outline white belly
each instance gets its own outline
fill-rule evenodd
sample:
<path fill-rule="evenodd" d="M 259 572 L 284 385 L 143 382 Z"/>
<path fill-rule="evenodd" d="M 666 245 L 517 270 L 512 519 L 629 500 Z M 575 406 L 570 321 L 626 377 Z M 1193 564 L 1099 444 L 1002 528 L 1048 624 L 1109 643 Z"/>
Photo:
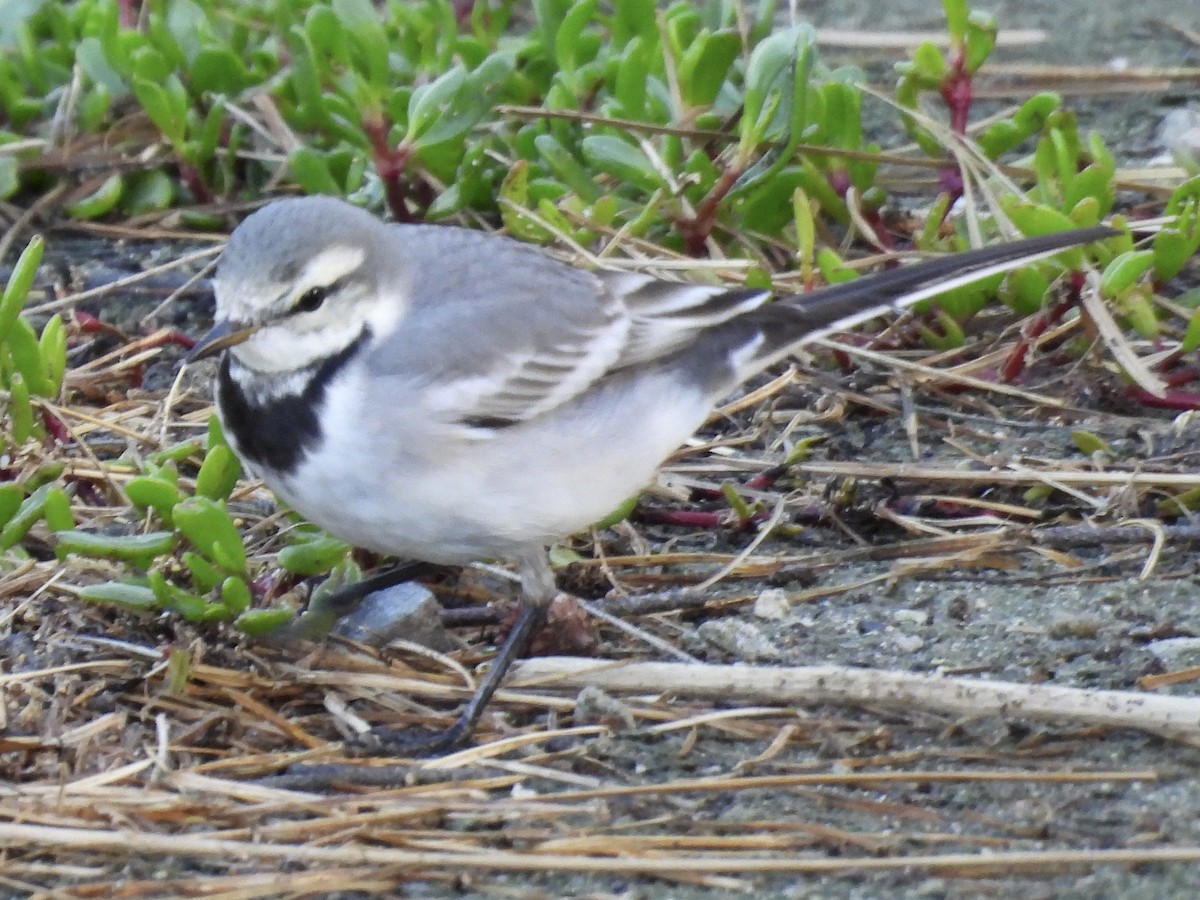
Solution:
<path fill-rule="evenodd" d="M 555 411 L 539 419 L 490 432 L 491 437 L 467 437 L 465 429 L 422 420 L 403 404 L 368 411 L 353 400 L 364 394 L 346 378 L 330 385 L 322 446 L 290 478 L 267 477 L 267 484 L 302 515 L 351 544 L 385 554 L 443 563 L 459 563 L 483 558 L 515 556 L 565 537 L 606 516 L 650 481 L 661 461 L 692 433 L 709 411 L 709 401 L 698 392 L 667 384 L 654 396 L 628 390 L 619 380 L 581 405 Z"/>

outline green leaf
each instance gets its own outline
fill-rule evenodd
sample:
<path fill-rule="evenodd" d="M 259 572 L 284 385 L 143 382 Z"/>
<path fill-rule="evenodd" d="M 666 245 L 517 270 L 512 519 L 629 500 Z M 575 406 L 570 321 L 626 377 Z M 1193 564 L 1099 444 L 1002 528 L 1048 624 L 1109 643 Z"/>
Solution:
<path fill-rule="evenodd" d="M 130 562 L 143 568 L 147 566 L 157 557 L 170 553 L 175 546 L 176 538 L 172 532 L 162 531 L 131 535 L 105 535 L 76 529 L 57 533 L 55 540 L 55 555 L 61 561 L 71 554 L 94 558 L 103 558 Z"/>
<path fill-rule="evenodd" d="M 585 169 L 566 147 L 551 133 L 544 133 L 537 136 L 534 142 L 537 149 L 548 168 L 569 187 L 589 203 L 597 201 L 604 193 L 601 187 L 596 181 L 592 173 Z"/>
<path fill-rule="evenodd" d="M 1159 514 L 1165 517 L 1175 517 L 1189 514 L 1189 512 L 1200 508 L 1200 488 L 1193 488 L 1156 502 L 1156 509 Z"/>
<path fill-rule="evenodd" d="M 242 578 L 231 576 L 221 583 L 221 597 L 224 605 L 231 614 L 238 614 L 245 612 L 251 603 L 251 592 L 247 584 Z"/>
<path fill-rule="evenodd" d="M 19 508 L 25 496 L 25 491 L 18 484 L 9 483 L 0 485 L 0 528 L 6 525 Z"/>
<path fill-rule="evenodd" d="M 203 448 L 201 442 L 196 439 L 190 439 L 148 455 L 147 460 L 155 466 L 161 466 L 169 462 L 179 462 L 194 456 L 199 456 Z M 211 416 L 210 422 L 217 417 Z"/>
<path fill-rule="evenodd" d="M 1020 268 L 1009 273 L 1005 279 L 999 296 L 1002 301 L 1020 315 L 1030 315 L 1039 311 L 1043 306 L 1046 294 L 1049 289 L 1049 280 L 1037 265 L 1032 265 Z"/>
<path fill-rule="evenodd" d="M 223 606 L 211 603 L 205 598 L 182 589 L 168 581 L 161 571 L 153 571 L 148 574 L 148 582 L 161 607 L 176 613 L 189 621 L 196 622 L 209 621 L 225 617 L 226 612 Z"/>
<path fill-rule="evenodd" d="M 76 48 L 76 61 L 85 75 L 93 84 L 104 88 L 111 97 L 121 97 L 127 94 L 129 90 L 125 80 L 112 66 L 101 42 L 98 37 L 90 36 L 81 39 Z"/>
<path fill-rule="evenodd" d="M 192 669 L 191 658 L 188 652 L 178 648 L 170 651 L 167 662 L 166 692 L 169 696 L 176 697 L 182 696 L 186 688 Z"/>
<path fill-rule="evenodd" d="M 221 444 L 210 448 L 196 478 L 196 494 L 214 500 L 226 500 L 241 477 L 241 464 L 229 445 Z"/>
<path fill-rule="evenodd" d="M 123 211 L 130 216 L 136 216 L 151 212 L 158 212 L 169 208 L 174 200 L 175 194 L 174 182 L 163 170 L 156 169 L 138 173 L 133 173 L 127 177 L 122 204 Z"/>
<path fill-rule="evenodd" d="M 1100 289 L 1103 296 L 1110 298 L 1122 297 L 1145 272 L 1149 270 L 1155 258 L 1152 251 L 1131 251 L 1119 255 L 1106 266 L 1100 277 Z"/>
<path fill-rule="evenodd" d="M 278 608 L 248 610 L 237 617 L 234 623 L 241 631 L 250 636 L 265 636 L 282 629 L 292 620 L 294 614 L 291 610 Z"/>
<path fill-rule="evenodd" d="M 968 15 L 965 46 L 965 70 L 970 73 L 976 73 L 990 55 L 995 45 L 998 28 L 995 18 L 989 13 L 981 10 L 972 10 Z"/>
<path fill-rule="evenodd" d="M 614 60 L 616 75 L 611 94 L 617 103 L 612 111 L 616 116 L 638 119 L 650 118 L 647 114 L 647 97 L 650 80 L 648 55 L 645 48 L 645 43 L 640 37 L 629 41 L 620 57 Z"/>
<path fill-rule="evenodd" d="M 801 186 L 793 191 L 792 200 L 793 220 L 796 233 L 797 249 L 796 255 L 800 265 L 801 273 L 805 283 L 811 283 L 813 274 L 816 239 L 816 225 L 813 213 L 813 204 Z"/>
<path fill-rule="evenodd" d="M 613 0 L 613 13 L 612 32 L 613 44 L 617 47 L 621 47 L 637 38 L 647 42 L 657 41 L 657 17 L 655 0 Z"/>
<path fill-rule="evenodd" d="M 1013 220 L 1023 234 L 1027 236 L 1038 236 L 1074 228 L 1075 224 L 1066 214 L 1049 207 L 1021 202 L 1013 202 L 1008 204 L 1005 211 Z"/>
<path fill-rule="evenodd" d="M 680 61 L 678 78 L 681 94 L 685 102 L 692 106 L 707 106 L 712 104 L 729 77 L 731 67 L 741 54 L 742 42 L 738 33 L 731 29 L 701 36 L 684 54 Z"/>
<path fill-rule="evenodd" d="M 914 51 L 912 57 L 916 71 L 915 73 L 922 85 L 927 88 L 934 88 L 939 86 L 947 76 L 947 63 L 942 52 L 934 43 L 927 41 L 920 44 Z"/>
<path fill-rule="evenodd" d="M 228 95 L 236 95 L 248 84 L 248 75 L 241 58 L 228 47 L 216 45 L 210 45 L 202 48 L 196 55 L 189 68 L 189 81 L 194 91 Z"/>
<path fill-rule="evenodd" d="M 206 497 L 191 497 L 179 502 L 173 509 L 174 525 L 198 550 L 231 574 L 244 574 L 246 562 L 245 549 L 237 526 L 223 504 Z"/>
<path fill-rule="evenodd" d="M 303 29 L 297 25 L 288 31 L 288 45 L 291 57 L 290 76 L 287 83 L 294 92 L 297 110 L 296 121 L 301 127 L 329 129 L 332 123 L 331 117 L 324 99 L 317 62 L 319 58 Z"/>
<path fill-rule="evenodd" d="M 1141 337 L 1148 339 L 1156 337 L 1160 330 L 1160 324 L 1155 309 L 1150 289 L 1134 286 L 1120 296 L 1119 308 L 1122 314 Z"/>
<path fill-rule="evenodd" d="M 15 194 L 20 186 L 19 169 L 16 157 L 11 155 L 0 155 L 0 200 L 7 200 Z"/>
<path fill-rule="evenodd" d="M 83 220 L 93 220 L 106 215 L 115 209 L 120 202 L 124 191 L 124 175 L 115 172 L 107 178 L 91 193 L 67 205 L 64 210 L 71 218 Z"/>
<path fill-rule="evenodd" d="M 35 396 L 48 397 L 53 394 L 53 386 L 47 373 L 47 368 L 43 361 L 36 334 L 26 319 L 22 317 L 18 319 L 9 333 L 7 346 L 16 370 L 20 373 L 31 394 Z"/>
<path fill-rule="evenodd" d="M 1200 310 L 1194 311 L 1189 319 L 1185 334 L 1180 346 L 1180 353 L 1190 353 L 1200 347 Z"/>
<path fill-rule="evenodd" d="M 201 52 L 201 46 L 206 39 L 210 41 L 214 39 L 208 12 L 193 0 L 172 0 L 166 7 L 166 26 L 184 59 L 191 64 Z"/>
<path fill-rule="evenodd" d="M 943 8 L 946 16 L 947 30 L 953 44 L 960 45 L 964 42 L 967 28 L 968 8 L 966 0 L 943 0 Z"/>
<path fill-rule="evenodd" d="M 348 34 L 348 42 L 358 62 L 360 71 L 364 73 L 371 84 L 378 88 L 386 88 L 389 80 L 389 66 L 388 62 L 389 44 L 386 32 L 380 20 L 380 13 L 369 0 L 332 0 L 331 7 Z"/>
<path fill-rule="evenodd" d="M 296 149 L 289 155 L 289 166 L 293 177 L 306 193 L 311 194 L 341 195 L 340 185 L 334 179 L 330 171 L 326 154 L 310 147 L 305 146 Z"/>
<path fill-rule="evenodd" d="M 172 74 L 166 82 L 165 87 L 153 81 L 141 78 L 135 79 L 133 85 L 134 93 L 147 115 L 167 140 L 176 148 L 181 147 L 185 138 L 186 126 L 187 98 L 183 88 L 177 77 Z"/>
<path fill-rule="evenodd" d="M 808 48 L 813 47 L 814 33 L 810 26 L 799 25 L 773 34 L 758 45 L 751 54 L 745 78 L 744 107 L 741 143 L 744 148 L 758 144 L 770 127 L 784 95 L 791 99 L 793 80 L 789 74 Z"/>
<path fill-rule="evenodd" d="M 575 87 L 575 73 L 590 58 L 583 46 L 582 36 L 585 28 L 594 21 L 598 4 L 597 0 L 580 0 L 571 7 L 554 33 L 553 46 L 556 62 L 561 73 L 571 85 Z"/>
<path fill-rule="evenodd" d="M 161 608 L 154 591 L 149 586 L 132 584 L 121 582 L 108 582 L 100 584 L 90 585 L 79 590 L 78 597 L 85 602 L 114 605 L 132 611 L 141 612 L 156 611 Z"/>
<path fill-rule="evenodd" d="M 44 502 L 43 517 L 49 532 L 54 533 L 72 530 L 76 526 L 68 495 L 59 486 L 52 486 L 47 494 Z"/>
<path fill-rule="evenodd" d="M 214 414 L 208 418 L 205 440 L 203 446 L 206 451 L 220 445 L 230 446 L 224 434 L 219 417 Z M 186 447 L 195 444 L 194 440 L 178 445 L 178 449 L 181 453 Z M 182 457 L 170 457 L 177 461 Z"/>
<path fill-rule="evenodd" d="M 1113 172 L 1092 164 L 1074 176 L 1064 193 L 1063 209 L 1074 210 L 1085 200 L 1093 200 L 1096 214 L 1089 224 L 1097 223 L 1100 217 L 1107 214 L 1114 204 L 1115 196 L 1112 180 Z M 1073 215 L 1074 221 L 1080 221 Z"/>
<path fill-rule="evenodd" d="M 323 536 L 286 546 L 279 551 L 277 558 L 278 563 L 284 570 L 296 575 L 309 576 L 326 572 L 342 560 L 351 549 L 349 544 L 336 538 Z"/>
<path fill-rule="evenodd" d="M 592 135 L 582 139 L 581 150 L 587 162 L 602 172 L 612 175 L 620 181 L 631 183 L 648 192 L 665 186 L 664 180 L 640 149 L 623 139 L 608 135 Z"/>
<path fill-rule="evenodd" d="M 162 53 L 142 40 L 129 56 L 134 83 L 140 81 L 158 85 L 165 81 L 172 72 Z"/>
<path fill-rule="evenodd" d="M 190 574 L 194 585 L 201 593 L 208 593 L 220 585 L 226 579 L 226 575 L 201 555 L 193 551 L 185 551 L 182 555 L 182 560 Z"/>
<path fill-rule="evenodd" d="M 1025 135 L 1030 136 L 1042 131 L 1050 116 L 1062 107 L 1062 99 L 1059 94 L 1047 91 L 1036 94 L 1024 102 L 1013 115 L 1013 121 Z"/>
<path fill-rule="evenodd" d="M 990 124 L 984 132 L 977 139 L 981 149 L 989 159 L 995 159 L 1004 153 L 1018 146 L 1028 136 L 1010 119 L 1001 119 Z"/>
<path fill-rule="evenodd" d="M 1172 193 L 1166 205 L 1164 212 L 1168 215 L 1180 215 L 1188 205 L 1200 201 L 1200 174 L 1190 178 L 1178 186 Z"/>
<path fill-rule="evenodd" d="M 408 106 L 407 129 L 406 139 L 412 144 L 433 127 L 438 120 L 451 105 L 467 80 L 467 70 L 461 66 L 455 66 L 432 81 L 413 89 Z"/>
<path fill-rule="evenodd" d="M 8 550 L 22 540 L 31 528 L 42 516 L 47 496 L 55 486 L 51 484 L 45 484 L 33 491 L 29 496 L 24 498 L 0 531 L 0 551 Z"/>
<path fill-rule="evenodd" d="M 847 267 L 835 251 L 828 247 L 822 247 L 817 253 L 817 265 L 826 283 L 831 284 L 843 283 L 859 277 L 855 271 Z"/>
<path fill-rule="evenodd" d="M 9 391 L 8 411 L 12 438 L 19 446 L 33 436 L 36 428 L 29 390 L 24 378 L 19 372 L 13 372 L 9 377 L 8 387 Z"/>
<path fill-rule="evenodd" d="M 1112 455 L 1113 451 L 1110 445 L 1101 438 L 1093 433 L 1082 430 L 1076 430 L 1072 432 L 1072 441 L 1080 452 L 1090 456 L 1097 453 Z"/>
<path fill-rule="evenodd" d="M 1200 228 L 1195 227 L 1200 216 L 1200 204 L 1192 204 L 1183 211 L 1174 225 L 1165 227 L 1156 234 L 1153 241 L 1154 266 L 1155 276 L 1158 281 L 1164 282 L 1176 276 L 1200 246 Z"/>
<path fill-rule="evenodd" d="M 592 528 L 599 530 L 611 527 L 616 524 L 625 520 L 631 515 L 636 507 L 639 500 L 639 495 L 634 495 L 621 503 L 615 510 L 593 524 Z"/>
<path fill-rule="evenodd" d="M 11 331 L 21 312 L 41 261 L 44 249 L 44 239 L 39 235 L 35 235 L 29 242 L 14 267 L 0 299 L 0 346 L 5 344 Z"/>
<path fill-rule="evenodd" d="M 503 224 L 508 232 L 519 239 L 530 242 L 543 243 L 554 237 L 546 229 L 537 223 L 525 213 L 529 199 L 529 163 L 525 160 L 517 160 L 502 181 L 498 194 Z"/>
<path fill-rule="evenodd" d="M 345 31 L 336 13 L 326 5 L 313 5 L 306 14 L 304 24 L 304 32 L 316 57 L 327 62 L 335 62 L 343 67 L 351 64 L 351 53 Z"/>
<path fill-rule="evenodd" d="M 175 505 L 181 498 L 178 487 L 164 478 L 155 476 L 135 476 L 126 485 L 126 494 L 134 505 L 143 510 L 152 509 L 167 526 L 173 525 L 172 511 Z"/>

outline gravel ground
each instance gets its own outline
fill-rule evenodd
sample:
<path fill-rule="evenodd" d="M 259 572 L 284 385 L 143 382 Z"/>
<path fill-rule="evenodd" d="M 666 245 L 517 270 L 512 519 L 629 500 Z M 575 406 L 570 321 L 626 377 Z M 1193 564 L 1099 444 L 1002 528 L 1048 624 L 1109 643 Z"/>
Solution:
<path fill-rule="evenodd" d="M 622 897 L 809 896 L 835 898 L 922 897 L 1200 897 L 1200 865 L 1180 863 L 1100 865 L 1082 858 L 1089 850 L 1200 847 L 1200 752 L 1190 744 L 1133 731 L 960 717 L 881 704 L 869 707 L 806 707 L 728 724 L 650 735 L 643 726 L 524 759 L 546 769 L 517 788 L 484 793 L 498 811 L 446 819 L 466 837 L 486 832 L 507 848 L 549 838 L 653 836 L 714 842 L 775 835 L 794 858 L 837 859 L 1058 850 L 1082 857 L 1022 870 L 908 866 L 819 874 L 631 875 L 477 872 L 454 881 L 417 879 L 406 888 L 413 896 Z M 975 564 L 931 561 L 889 581 L 874 580 L 896 571 L 892 561 L 854 559 L 859 539 L 886 547 L 907 537 L 874 515 L 875 501 L 936 492 L 945 485 L 859 481 L 849 519 L 766 541 L 756 555 L 829 556 L 809 572 L 721 588 L 752 599 L 773 588 L 796 600 L 829 590 L 811 602 L 793 602 L 774 617 L 755 616 L 747 603 L 697 621 L 686 615 L 632 621 L 705 662 L 784 665 L 837 664 L 1089 688 L 1137 690 L 1139 678 L 1200 664 L 1200 608 L 1195 601 L 1200 572 L 1187 541 L 1168 542 L 1148 580 L 1139 578 L 1149 542 L 1031 550 L 1028 545 Z M 1082 462 L 1071 433 L 1082 429 L 1104 438 L 1117 461 L 1194 471 L 1200 449 L 1195 426 L 1125 401 L 1115 376 L 1095 360 L 1064 373 L 1043 369 L 1029 388 L 1067 402 L 1067 409 L 1048 411 L 1010 397 L 966 399 L 915 389 L 921 465 L 962 466 L 967 455 Z M 1000 60 L 1103 66 L 1121 57 L 1131 66 L 1197 66 L 1200 48 L 1164 23 L 1200 30 L 1200 10 L 1176 0 L 1148 0 L 1131 9 L 1115 2 L 1048 4 L 1013 0 L 990 4 L 1003 25 L 1047 29 L 1048 45 L 1000 52 Z M 824 436 L 813 461 L 911 462 L 910 439 L 897 422 L 852 399 L 857 392 L 889 405 L 901 400 L 886 376 L 843 384 L 828 378 L 776 399 L 776 411 L 847 403 L 847 413 L 809 432 Z M 1141 163 L 1163 152 L 1155 137 L 1163 113 L 1187 99 L 1182 90 L 1084 98 L 1073 103 L 1127 163 Z M 794 6 L 818 25 L 848 29 L 940 29 L 940 8 L 927 2 L 815 1 Z M 916 778 L 875 785 L 749 786 L 656 792 L 652 786 L 739 773 L 764 777 L 866 771 L 960 773 L 956 781 Z M 550 821 L 507 801 L 563 792 L 565 782 L 646 788 L 645 794 L 605 797 Z M 751 536 L 693 532 L 642 523 L 636 527 L 655 549 L 738 551 Z M 1147 499 L 1116 495 L 1098 518 L 1108 523 L 1136 516 Z M 646 653 L 605 628 L 599 657 Z M 178 304 L 172 324 L 198 332 L 204 304 Z M 1096 783 L 1056 782 L 1039 776 L 1065 772 L 1115 773 Z M 146 390 L 165 388 L 173 374 L 173 361 L 146 373 Z M 130 859 L 128 877 L 158 878 L 158 864 Z M 800 487 L 818 499 L 840 483 L 815 477 Z M 680 702 L 663 706 L 674 716 L 711 710 L 711 704 Z M 272 652 L 257 652 L 245 665 L 274 675 Z M 988 495 L 1020 506 L 1022 487 Z M 627 553 L 628 535 L 614 535 L 606 550 Z M 649 701 L 630 702 L 644 727 Z M 121 632 L 153 646 L 157 635 Z M 885 73 L 888 66 L 866 60 L 869 71 Z M 1194 695 L 1194 682 L 1168 689 Z M 1030 776 L 992 779 L 994 771 Z M 196 636 L 177 632 L 177 645 Z"/>

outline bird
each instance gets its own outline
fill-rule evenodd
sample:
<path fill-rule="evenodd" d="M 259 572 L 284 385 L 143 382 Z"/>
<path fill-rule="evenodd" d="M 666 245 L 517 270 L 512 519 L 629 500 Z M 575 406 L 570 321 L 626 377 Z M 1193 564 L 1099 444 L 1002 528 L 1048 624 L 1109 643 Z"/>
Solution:
<path fill-rule="evenodd" d="M 214 402 L 228 442 L 248 470 L 298 513 L 349 544 L 393 558 L 457 565 L 482 560 L 512 560 L 521 576 L 521 613 L 478 690 L 451 727 L 426 741 L 428 753 L 448 750 L 468 740 L 506 669 L 527 647 L 557 592 L 546 548 L 608 515 L 652 480 L 659 465 L 707 419 L 718 400 L 808 342 L 966 282 L 1118 233 L 1101 225 L 939 256 L 771 302 L 769 291 L 671 282 L 638 272 L 580 268 L 507 236 L 447 225 L 388 223 L 344 200 L 316 195 L 276 199 L 245 218 L 232 233 L 214 274 L 215 326 L 192 348 L 187 364 L 218 355 Z"/>

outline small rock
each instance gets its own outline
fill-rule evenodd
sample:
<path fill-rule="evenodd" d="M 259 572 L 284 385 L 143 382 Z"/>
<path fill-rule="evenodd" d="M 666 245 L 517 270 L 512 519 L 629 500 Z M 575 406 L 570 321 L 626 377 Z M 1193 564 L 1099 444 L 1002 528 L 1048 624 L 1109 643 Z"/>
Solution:
<path fill-rule="evenodd" d="M 342 637 L 374 646 L 383 646 L 395 639 L 403 639 L 437 650 L 448 650 L 452 644 L 441 622 L 440 607 L 431 591 L 416 582 L 404 582 L 367 595 L 355 610 L 338 621 L 333 630 Z"/>
<path fill-rule="evenodd" d="M 921 649 L 926 645 L 924 639 L 916 635 L 906 634 L 901 633 L 894 636 L 893 642 L 897 649 L 905 653 L 915 653 Z"/>
<path fill-rule="evenodd" d="M 25 632 L 16 632 L 0 638 L 0 659 L 4 659 L 6 668 L 11 672 L 21 672 L 34 671 L 48 665 L 41 660 L 37 651 L 37 645 Z"/>
<path fill-rule="evenodd" d="M 1084 638 L 1082 639 L 1095 638 L 1099 633 L 1103 624 L 1101 620 L 1095 617 L 1063 614 L 1054 617 L 1047 626 L 1047 634 L 1053 639 Z"/>
<path fill-rule="evenodd" d="M 946 615 L 951 619 L 958 622 L 965 622 L 972 613 L 972 604 L 965 596 L 960 594 L 950 599 L 946 605 Z"/>
<path fill-rule="evenodd" d="M 768 588 L 760 593 L 756 599 L 753 608 L 753 614 L 759 618 L 769 620 L 783 620 L 790 610 L 790 604 L 786 592 L 779 588 Z"/>
<path fill-rule="evenodd" d="M 618 731 L 633 731 L 638 723 L 627 705 L 598 688 L 593 686 L 589 686 L 582 689 L 577 697 L 573 714 L 574 725 L 598 724 Z"/>
<path fill-rule="evenodd" d="M 733 617 L 703 622 L 697 630 L 701 638 L 710 644 L 724 650 L 740 660 L 753 661 L 775 661 L 781 658 L 781 651 L 769 641 L 759 628 L 748 622 Z"/>
<path fill-rule="evenodd" d="M 1167 669 L 1181 669 L 1200 665 L 1200 637 L 1178 637 L 1154 641 L 1145 645 L 1145 649 L 1155 657 L 1160 660 Z"/>
<path fill-rule="evenodd" d="M 906 625 L 925 626 L 929 624 L 930 616 L 928 612 L 920 610 L 904 608 L 893 610 L 892 617 L 894 622 L 899 625 Z"/>
<path fill-rule="evenodd" d="M 1159 139 L 1171 155 L 1175 163 L 1191 173 L 1200 172 L 1200 109 L 1186 107 L 1172 110 L 1163 117 L 1158 133 Z"/>

